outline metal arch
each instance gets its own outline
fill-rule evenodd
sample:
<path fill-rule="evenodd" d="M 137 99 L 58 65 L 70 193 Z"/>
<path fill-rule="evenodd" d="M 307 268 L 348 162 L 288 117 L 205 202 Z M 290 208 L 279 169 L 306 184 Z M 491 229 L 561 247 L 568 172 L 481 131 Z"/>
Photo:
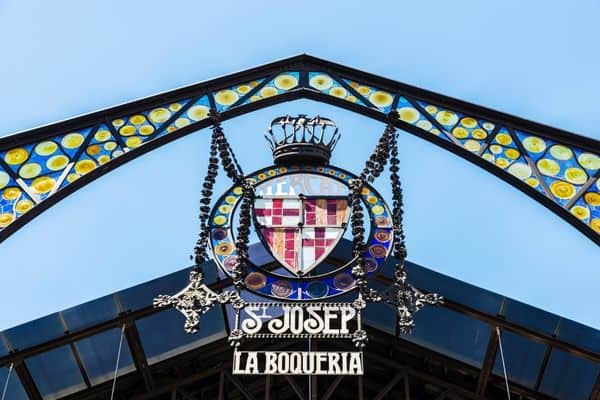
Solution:
<path fill-rule="evenodd" d="M 255 80 L 260 81 L 251 91 L 242 96 L 228 108 L 221 110 L 221 120 L 227 120 L 263 108 L 284 102 L 304 98 L 327 103 L 352 111 L 382 122 L 387 122 L 389 109 L 378 108 L 367 98 L 363 96 L 344 80 L 357 82 L 391 94 L 393 98 L 392 109 L 396 108 L 400 98 L 405 99 L 438 129 L 442 126 L 423 110 L 423 102 L 482 121 L 489 121 L 495 125 L 481 151 L 476 153 L 468 150 L 455 138 L 448 134 L 453 128 L 445 128 L 446 138 L 435 135 L 408 122 L 397 120 L 393 123 L 399 128 L 438 145 L 492 173 L 544 205 L 580 231 L 594 242 L 600 245 L 600 234 L 572 214 L 568 209 L 600 178 L 600 170 L 594 171 L 569 202 L 563 206 L 549 193 L 542 179 L 543 189 L 539 191 L 515 176 L 485 160 L 481 156 L 500 129 L 504 127 L 514 139 L 516 130 L 589 153 L 600 154 L 600 141 L 567 132 L 428 91 L 306 55 L 300 55 L 255 68 L 157 95 L 79 117 L 26 131 L 0 139 L 0 154 L 20 146 L 30 145 L 74 131 L 90 128 L 90 136 L 103 124 L 110 130 L 115 140 L 122 148 L 125 143 L 111 123 L 114 119 L 127 117 L 185 99 L 192 99 L 166 122 L 142 145 L 128 151 L 91 171 L 42 200 L 37 205 L 0 231 L 0 243 L 39 214 L 70 194 L 108 172 L 131 160 L 174 140 L 211 125 L 211 121 L 207 118 L 180 128 L 171 133 L 161 135 L 176 118 L 186 112 L 193 103 L 202 96 L 206 96 L 211 107 L 215 105 L 214 94 L 218 91 Z M 290 71 L 298 72 L 298 86 L 279 94 L 254 102 L 246 103 L 279 74 Z M 309 72 L 325 73 L 363 104 L 354 103 L 317 90 L 309 85 Z M 7 165 L 2 157 L 0 161 L 0 170 L 6 171 L 16 182 L 19 175 Z M 541 176 L 536 166 L 527 158 L 527 154 L 522 154 L 537 177 Z M 19 185 L 24 189 L 28 187 L 21 179 Z M 517 143 L 521 152 L 522 145 L 517 138 Z M 90 143 L 87 136 L 83 146 Z M 80 148 L 77 158 L 84 152 Z"/>

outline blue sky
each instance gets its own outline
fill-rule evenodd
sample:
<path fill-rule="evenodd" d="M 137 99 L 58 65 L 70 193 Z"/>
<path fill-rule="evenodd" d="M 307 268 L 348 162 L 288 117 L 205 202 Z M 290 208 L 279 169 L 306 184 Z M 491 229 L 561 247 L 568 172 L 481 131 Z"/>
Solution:
<path fill-rule="evenodd" d="M 242 2 L 76 1 L 36 2 L 1 0 L 0 5 L 0 77 L 0 136 L 38 126 L 300 53 L 307 53 L 553 126 L 600 139 L 598 104 L 600 57 L 597 50 L 599 2 L 518 1 L 342 2 Z M 0 330 L 162 275 L 185 266 L 197 232 L 196 207 L 206 162 L 207 132 L 198 132 L 135 160 L 65 199 L 0 245 L 1 291 Z M 599 328 L 596 291 L 600 284 L 600 248 L 554 214 L 492 175 L 427 142 L 405 133 L 400 138 L 403 183 L 406 195 L 406 224 L 410 259 L 424 266 Z M 225 129 L 246 171 L 269 164 L 271 155 L 261 139 L 268 122 L 276 115 L 302 113 L 327 115 L 337 122 L 343 136 L 332 163 L 351 170 L 358 170 L 384 127 L 380 123 L 325 105 L 303 100 L 266 109 L 224 123 Z M 389 196 L 384 178 L 374 185 Z"/>

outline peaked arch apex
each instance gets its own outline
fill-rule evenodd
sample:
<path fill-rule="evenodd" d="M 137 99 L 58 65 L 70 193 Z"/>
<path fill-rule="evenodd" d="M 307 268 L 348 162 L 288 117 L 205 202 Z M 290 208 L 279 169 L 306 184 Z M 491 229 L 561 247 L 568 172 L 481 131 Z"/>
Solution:
<path fill-rule="evenodd" d="M 600 141 L 568 132 L 368 73 L 305 54 L 301 54 L 260 66 L 37 128 L 0 138 L 0 242 L 59 200 L 108 172 L 145 153 L 174 140 L 210 125 L 208 111 L 213 108 L 220 112 L 223 119 L 230 119 L 249 112 L 283 102 L 304 98 L 332 104 L 383 122 L 391 111 L 398 111 L 397 127 L 450 151 L 497 176 L 544 205 L 600 246 Z"/>

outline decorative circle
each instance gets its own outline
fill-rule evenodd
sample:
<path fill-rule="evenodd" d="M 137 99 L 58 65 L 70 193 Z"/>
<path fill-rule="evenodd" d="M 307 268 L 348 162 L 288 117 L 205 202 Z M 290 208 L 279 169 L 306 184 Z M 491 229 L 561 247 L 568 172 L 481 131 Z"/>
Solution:
<path fill-rule="evenodd" d="M 149 117 L 150 121 L 154 123 L 163 123 L 167 121 L 170 117 L 171 113 L 168 109 L 164 108 L 156 108 L 150 112 Z"/>
<path fill-rule="evenodd" d="M 600 234 L 600 218 L 595 218 L 597 219 L 592 219 L 590 222 L 590 226 L 595 232 Z"/>
<path fill-rule="evenodd" d="M 222 240 L 226 238 L 228 234 L 227 235 L 227 230 L 220 228 L 216 228 L 212 230 L 211 235 L 214 240 L 218 240 L 218 241 Z"/>
<path fill-rule="evenodd" d="M 382 245 L 377 244 L 369 247 L 369 252 L 373 257 L 377 258 L 381 258 L 385 257 L 387 253 L 387 249 Z"/>
<path fill-rule="evenodd" d="M 229 214 L 231 211 L 231 206 L 227 205 L 222 205 L 218 207 L 218 211 L 223 214 Z"/>
<path fill-rule="evenodd" d="M 306 291 L 309 296 L 313 298 L 320 298 L 325 297 L 328 293 L 328 287 L 324 282 L 320 281 L 315 281 L 308 283 L 306 287 Z"/>
<path fill-rule="evenodd" d="M 364 262 L 364 266 L 367 273 L 369 273 L 373 272 L 377 269 L 379 265 L 375 259 L 373 258 L 365 258 Z"/>
<path fill-rule="evenodd" d="M 393 101 L 393 96 L 387 92 L 381 91 L 376 91 L 369 96 L 369 100 L 372 104 L 376 106 L 376 107 L 383 108 L 387 107 L 391 105 Z"/>
<path fill-rule="evenodd" d="M 506 149 L 505 152 L 506 157 L 512 160 L 515 160 L 519 158 L 520 156 L 520 155 L 519 151 L 515 149 L 509 148 L 510 149 Z"/>
<path fill-rule="evenodd" d="M 384 207 L 380 205 L 374 205 L 371 210 L 374 214 L 378 215 L 383 213 L 384 211 Z"/>
<path fill-rule="evenodd" d="M 153 126 L 148 124 L 141 126 L 139 129 L 140 134 L 144 136 L 148 136 L 152 134 L 154 131 L 155 130 Z"/>
<path fill-rule="evenodd" d="M 138 114 L 136 115 L 134 115 L 129 118 L 129 122 L 134 125 L 139 125 L 145 122 L 146 121 L 146 117 L 144 115 Z"/>
<path fill-rule="evenodd" d="M 535 178 L 531 177 L 526 179 L 526 182 L 529 186 L 534 187 L 534 188 L 539 186 L 539 181 Z"/>
<path fill-rule="evenodd" d="M 69 160 L 66 156 L 62 155 L 55 155 L 48 159 L 46 163 L 47 168 L 53 171 L 57 171 L 61 170 L 65 168 L 69 161 Z"/>
<path fill-rule="evenodd" d="M 209 108 L 207 106 L 199 105 L 194 105 L 196 106 L 192 106 L 188 111 L 187 114 L 190 119 L 194 121 L 198 121 L 208 117 L 209 112 Z"/>
<path fill-rule="evenodd" d="M 0 214 L 0 228 L 3 228 L 7 226 L 14 221 L 14 216 L 10 213 L 4 213 Z"/>
<path fill-rule="evenodd" d="M 9 150 L 5 155 L 5 161 L 10 165 L 17 165 L 21 164 L 27 160 L 29 156 L 29 152 L 26 149 L 22 148 L 14 148 L 16 149 Z"/>
<path fill-rule="evenodd" d="M 510 135 L 505 133 L 498 133 L 495 138 L 496 142 L 504 146 L 510 145 L 513 141 Z"/>
<path fill-rule="evenodd" d="M 261 89 L 260 92 L 261 97 L 264 98 L 272 97 L 278 94 L 278 92 L 276 88 L 271 86 L 266 86 Z"/>
<path fill-rule="evenodd" d="M 326 75 L 320 74 L 321 75 L 316 75 L 311 78 L 309 82 L 309 85 L 314 88 L 321 91 L 329 89 L 333 85 L 333 81 L 330 77 Z"/>
<path fill-rule="evenodd" d="M 42 177 L 37 178 L 33 181 L 31 186 L 36 193 L 40 194 L 44 194 L 50 192 L 55 187 L 56 183 L 54 179 L 50 177 L 46 176 L 42 176 Z"/>
<path fill-rule="evenodd" d="M 88 159 L 84 159 L 77 162 L 74 167 L 76 172 L 81 175 L 84 175 L 88 173 L 96 168 L 96 163 L 93 161 Z"/>
<path fill-rule="evenodd" d="M 498 154 L 502 153 L 502 149 L 504 149 L 500 146 L 495 144 L 490 146 L 490 151 L 494 154 Z"/>
<path fill-rule="evenodd" d="M 282 298 L 286 298 L 292 294 L 293 290 L 291 283 L 287 281 L 282 280 L 278 280 L 278 281 L 272 283 L 271 288 L 271 292 L 274 296 Z"/>
<path fill-rule="evenodd" d="M 375 224 L 379 227 L 386 227 L 391 226 L 391 221 L 388 217 L 382 216 L 377 216 L 375 219 Z"/>
<path fill-rule="evenodd" d="M 573 197 L 576 191 L 574 186 L 569 183 L 561 181 L 556 181 L 550 184 L 550 189 L 553 195 L 560 199 L 567 200 Z"/>
<path fill-rule="evenodd" d="M 391 236 L 389 232 L 384 230 L 380 230 L 376 231 L 374 236 L 378 241 L 383 243 L 388 242 L 391 238 Z"/>
<path fill-rule="evenodd" d="M 537 162 L 537 166 L 540 171 L 541 172 L 545 175 L 549 176 L 553 176 L 557 175 L 560 171 L 560 165 L 555 161 L 551 159 L 542 159 Z"/>
<path fill-rule="evenodd" d="M 347 96 L 347 91 L 345 88 L 339 87 L 334 87 L 329 90 L 329 94 L 335 97 L 344 98 Z"/>
<path fill-rule="evenodd" d="M 238 258 L 237 256 L 229 256 L 223 260 L 223 265 L 227 271 L 232 271 L 236 268 L 239 263 Z"/>
<path fill-rule="evenodd" d="M 588 177 L 586 173 L 583 169 L 579 168 L 572 167 L 570 168 L 566 168 L 564 177 L 565 175 L 566 180 L 574 184 L 581 185 L 585 183 L 587 181 Z"/>
<path fill-rule="evenodd" d="M 282 90 L 288 90 L 293 88 L 297 86 L 298 85 L 298 81 L 296 77 L 292 75 L 286 74 L 282 75 L 280 75 L 275 78 L 274 83 L 276 87 Z"/>
<path fill-rule="evenodd" d="M 216 93 L 214 97 L 216 102 L 221 105 L 225 106 L 229 106 L 233 104 L 239 99 L 239 96 L 235 91 L 228 89 L 224 90 L 222 90 Z"/>
<path fill-rule="evenodd" d="M 600 156 L 590 153 L 583 153 L 579 155 L 578 160 L 579 162 L 584 168 L 592 170 L 600 169 Z"/>
<path fill-rule="evenodd" d="M 526 164 L 522 163 L 514 163 L 508 168 L 508 172 L 513 175 L 521 179 L 525 179 L 531 176 L 532 172 L 531 168 Z"/>
<path fill-rule="evenodd" d="M 465 141 L 464 145 L 466 149 L 472 152 L 476 152 L 480 150 L 481 148 L 481 144 L 477 141 L 472 139 L 468 139 L 470 140 Z"/>
<path fill-rule="evenodd" d="M 251 87 L 247 85 L 241 85 L 236 88 L 236 90 L 237 92 L 243 95 L 247 94 L 251 89 Z"/>
<path fill-rule="evenodd" d="M 183 118 L 178 118 L 175 122 L 175 127 L 178 128 L 182 128 L 191 124 L 190 120 L 187 118 L 185 118 L 181 117 Z"/>
<path fill-rule="evenodd" d="M 412 107 L 403 107 L 397 110 L 401 120 L 409 123 L 413 123 L 419 120 L 420 115 L 418 111 Z M 429 130 L 428 129 L 432 126 L 429 123 L 429 128 L 423 127 L 424 126 L 419 126 L 420 128 Z"/>
<path fill-rule="evenodd" d="M 219 215 L 214 218 L 213 221 L 216 225 L 223 225 L 227 222 L 227 218 L 225 216 Z"/>
<path fill-rule="evenodd" d="M 458 121 L 458 117 L 455 113 L 451 111 L 444 110 L 437 113 L 437 114 L 435 118 L 441 124 L 447 126 L 451 126 L 455 125 Z"/>
<path fill-rule="evenodd" d="M 471 134 L 472 134 L 473 138 L 480 140 L 482 140 L 486 138 L 487 137 L 487 133 L 482 129 L 478 128 L 476 129 L 474 129 Z"/>
<path fill-rule="evenodd" d="M 10 177 L 6 172 L 2 171 L 0 171 L 0 189 L 1 189 L 8 185 L 9 181 L 10 181 Z"/>
<path fill-rule="evenodd" d="M 477 125 L 477 120 L 473 118 L 469 117 L 463 117 L 461 121 L 461 125 L 465 126 L 467 128 L 475 128 Z"/>
<path fill-rule="evenodd" d="M 549 150 L 551 155 L 555 158 L 559 160 L 568 160 L 572 158 L 573 156 L 573 151 L 567 147 L 562 145 L 554 145 Z"/>
<path fill-rule="evenodd" d="M 252 272 L 247 275 L 245 279 L 245 283 L 247 288 L 253 290 L 258 290 L 262 288 L 266 285 L 266 276 L 263 274 L 259 272 Z"/>
<path fill-rule="evenodd" d="M 16 203 L 15 208 L 15 209 L 18 213 L 23 214 L 30 210 L 33 206 L 34 205 L 32 201 L 28 199 L 23 199 Z"/>
<path fill-rule="evenodd" d="M 9 201 L 17 199 L 21 194 L 22 193 L 20 189 L 15 187 L 11 187 L 7 188 L 3 191 L 2 198 Z"/>
<path fill-rule="evenodd" d="M 573 207 L 572 207 L 570 211 L 575 216 L 579 219 L 582 220 L 589 218 L 590 214 L 590 212 L 588 208 L 584 206 L 581 206 L 577 205 Z"/>
<path fill-rule="evenodd" d="M 522 143 L 526 150 L 530 152 L 535 154 L 543 152 L 546 148 L 546 144 L 544 140 L 538 137 L 533 136 L 529 136 L 522 141 Z"/>
<path fill-rule="evenodd" d="M 584 195 L 584 201 L 589 205 L 593 207 L 599 207 L 600 205 L 600 193 L 593 192 L 589 192 Z"/>
<path fill-rule="evenodd" d="M 42 156 L 47 156 L 52 154 L 58 149 L 58 145 L 55 142 L 51 141 L 46 141 L 40 143 L 36 146 L 34 151 L 39 155 Z"/>
<path fill-rule="evenodd" d="M 69 149 L 73 149 L 78 148 L 82 144 L 84 140 L 84 136 L 82 134 L 78 133 L 70 133 L 63 137 L 64 138 L 60 141 L 63 147 Z"/>
<path fill-rule="evenodd" d="M 40 174 L 42 169 L 40 165 L 37 163 L 27 163 L 20 168 L 19 173 L 20 176 L 25 179 L 30 179 L 34 178 Z"/>
<path fill-rule="evenodd" d="M 454 136 L 459 139 L 464 139 L 468 137 L 469 133 L 464 127 L 459 127 L 461 126 L 454 128 L 452 131 L 453 136 Z"/>
<path fill-rule="evenodd" d="M 354 286 L 355 282 L 352 276 L 348 273 L 342 273 L 335 276 L 333 282 L 334 287 L 340 290 L 345 290 L 349 289 Z"/>
<path fill-rule="evenodd" d="M 218 245 L 215 249 L 216 254 L 222 256 L 229 255 L 232 253 L 234 245 L 230 243 L 223 243 Z"/>
<path fill-rule="evenodd" d="M 101 148 L 99 145 L 95 144 L 87 147 L 86 151 L 88 155 L 93 156 L 94 156 L 101 152 Z"/>
<path fill-rule="evenodd" d="M 131 148 L 135 148 L 142 144 L 142 139 L 139 137 L 131 137 L 127 139 L 125 143 L 127 147 Z"/>

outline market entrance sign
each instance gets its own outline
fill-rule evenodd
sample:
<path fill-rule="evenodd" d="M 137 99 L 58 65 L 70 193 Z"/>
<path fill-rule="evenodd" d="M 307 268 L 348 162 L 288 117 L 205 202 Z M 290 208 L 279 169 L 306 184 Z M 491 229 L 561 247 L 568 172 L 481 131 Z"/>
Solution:
<path fill-rule="evenodd" d="M 154 300 L 157 307 L 174 306 L 186 316 L 186 332 L 196 333 L 202 315 L 216 304 L 228 304 L 233 321 L 230 328 L 229 341 L 234 350 L 232 372 L 236 374 L 359 375 L 364 374 L 363 351 L 368 341 L 368 335 L 362 324 L 362 314 L 369 302 L 382 302 L 396 309 L 400 332 L 409 332 L 414 325 L 413 314 L 426 303 L 435 304 L 442 300 L 437 294 L 422 294 L 408 283 L 404 263 L 406 252 L 402 227 L 402 193 L 398 174 L 397 137 L 393 125 L 389 124 L 361 173 L 356 174 L 328 164 L 340 135 L 334 121 L 319 117 L 279 117 L 272 121 L 267 138 L 274 156 L 274 164 L 249 174 L 243 174 L 218 122 L 218 113 L 210 110 L 215 123 L 210 150 L 210 162 L 203 186 L 200 213 L 201 230 L 195 249 L 196 266 L 190 275 L 190 284 L 173 296 L 160 296 Z M 215 262 L 222 277 L 230 279 L 235 289 L 218 293 L 211 290 L 203 282 L 202 264 L 210 258 Z M 382 293 L 368 287 L 368 280 L 379 272 L 392 253 L 398 260 L 394 272 L 394 285 Z M 255 231 L 265 249 L 275 262 L 260 266 L 250 258 L 248 244 L 251 228 Z M 385 200 L 371 185 L 389 163 L 393 208 L 389 208 Z M 211 197 L 220 162 L 234 184 L 212 205 Z M 339 242 L 346 233 L 351 235 L 354 246 L 351 254 L 337 255 Z M 346 340 L 356 351 L 342 351 L 334 348 Z M 318 341 L 319 349 L 312 351 L 313 340 Z M 269 348 L 255 349 L 269 343 Z M 345 301 L 335 301 L 342 295 Z"/>

